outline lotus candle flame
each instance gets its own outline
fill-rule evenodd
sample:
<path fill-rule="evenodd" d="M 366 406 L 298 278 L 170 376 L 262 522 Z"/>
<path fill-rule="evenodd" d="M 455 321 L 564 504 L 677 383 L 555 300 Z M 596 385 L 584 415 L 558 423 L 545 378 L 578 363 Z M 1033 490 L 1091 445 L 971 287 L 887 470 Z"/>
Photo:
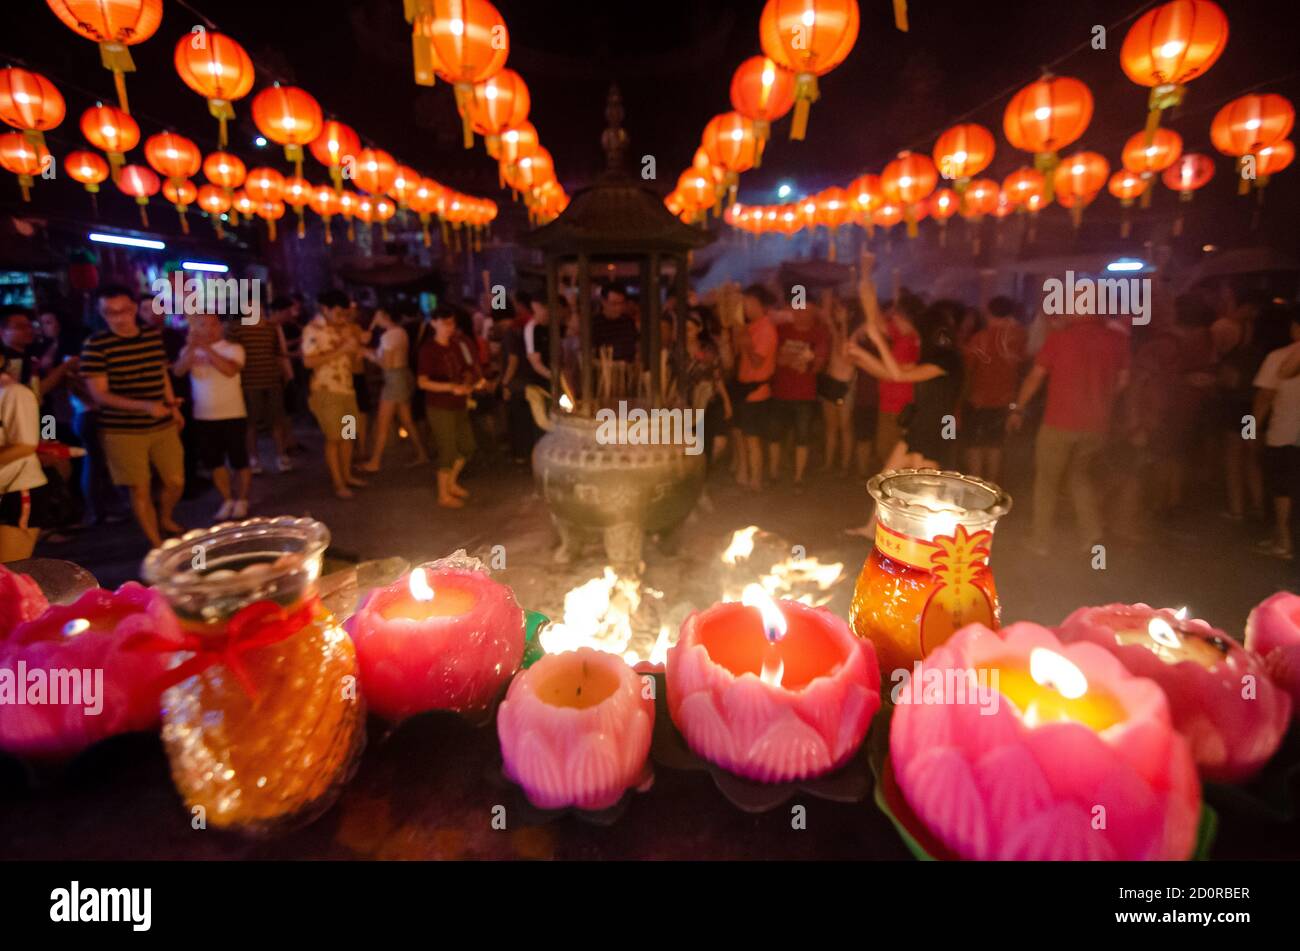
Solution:
<path fill-rule="evenodd" d="M 775 643 L 785 636 L 787 629 L 787 621 L 777 606 L 760 585 L 752 583 L 745 588 L 741 603 L 758 609 L 763 625 L 765 635 L 769 642 Z"/>
<path fill-rule="evenodd" d="M 1182 643 L 1172 626 L 1162 618 L 1154 617 L 1148 622 L 1148 633 L 1152 640 L 1161 646 L 1176 650 L 1181 649 Z"/>
<path fill-rule="evenodd" d="M 433 600 L 435 593 L 429 584 L 424 570 L 418 568 L 410 573 L 408 587 L 412 598 L 420 602 L 428 602 Z"/>
<path fill-rule="evenodd" d="M 1030 655 L 1030 672 L 1033 679 L 1040 685 L 1052 688 L 1068 699 L 1078 699 L 1087 692 L 1087 679 L 1076 665 L 1060 654 L 1044 648 L 1034 648 Z"/>

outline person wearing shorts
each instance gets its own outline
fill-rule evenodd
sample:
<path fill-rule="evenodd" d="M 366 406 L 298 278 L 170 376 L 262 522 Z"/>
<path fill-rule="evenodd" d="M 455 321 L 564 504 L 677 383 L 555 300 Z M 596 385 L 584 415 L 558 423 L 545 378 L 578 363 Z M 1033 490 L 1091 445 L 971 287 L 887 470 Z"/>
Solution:
<path fill-rule="evenodd" d="M 0 563 L 30 558 L 42 527 L 49 527 L 46 499 L 47 480 L 37 455 L 40 438 L 39 402 L 33 389 L 5 369 L 0 369 Z"/>
<path fill-rule="evenodd" d="M 1257 547 L 1261 552 L 1286 560 L 1294 559 L 1293 518 L 1294 496 L 1300 485 L 1300 376 L 1286 377 L 1282 370 L 1283 364 L 1300 352 L 1300 307 L 1286 306 L 1286 314 L 1269 314 L 1275 324 L 1284 324 L 1291 343 L 1274 349 L 1266 355 L 1253 382 L 1256 389 L 1253 412 L 1260 425 L 1266 427 L 1261 462 L 1265 490 L 1272 501 L 1274 520 L 1272 538 L 1264 540 Z"/>
<path fill-rule="evenodd" d="M 812 428 L 817 405 L 817 376 L 826 365 L 829 355 L 829 333 L 817 314 L 806 305 L 792 309 L 792 319 L 778 327 L 778 349 L 772 383 L 773 405 L 773 432 L 769 450 L 769 476 L 773 482 L 779 478 L 782 441 L 793 433 L 794 449 L 793 483 L 797 492 L 801 489 L 808 460 Z"/>
<path fill-rule="evenodd" d="M 970 337 L 963 350 L 967 379 L 967 405 L 962 420 L 966 443 L 966 471 L 994 482 L 1001 479 L 1003 449 L 1007 431 L 1007 421 L 1014 401 L 1022 367 L 1027 357 L 1028 334 L 1017 319 L 1015 302 L 1003 295 L 988 301 L 986 325 Z"/>
<path fill-rule="evenodd" d="M 336 496 L 345 500 L 354 497 L 351 488 L 366 485 L 352 473 L 353 446 L 359 436 L 360 414 L 353 382 L 353 366 L 361 351 L 359 338 L 350 320 L 351 302 L 345 293 L 329 289 L 318 296 L 319 314 L 308 323 L 302 333 L 302 352 L 304 364 L 312 372 L 308 405 L 325 438 L 324 454 Z"/>
<path fill-rule="evenodd" d="M 438 470 L 438 505 L 449 508 L 461 508 L 469 494 L 458 482 L 460 474 L 476 447 L 468 411 L 468 397 L 476 388 L 479 378 L 473 354 L 469 350 L 470 342 L 457 332 L 455 312 L 445 305 L 434 312 L 431 323 L 433 331 L 422 344 L 419 356 L 418 387 L 426 393 L 427 416 L 436 449 Z"/>
<path fill-rule="evenodd" d="M 108 328 L 91 336 L 84 344 L 80 364 L 81 375 L 98 409 L 101 444 L 112 483 L 128 488 L 136 521 L 152 546 L 161 546 L 162 532 L 177 536 L 185 531 L 173 518 L 174 509 L 183 494 L 185 482 L 184 454 L 179 434 L 184 422 L 172 387 L 166 352 L 159 329 L 141 327 L 137 321 L 138 308 L 133 292 L 120 285 L 106 285 L 97 292 L 98 309 Z M 156 473 L 162 485 L 156 505 L 152 493 L 152 478 Z"/>
<path fill-rule="evenodd" d="M 383 379 L 371 458 L 357 468 L 367 472 L 378 472 L 391 427 L 396 419 L 408 434 L 417 454 L 413 464 L 420 465 L 428 462 L 428 457 L 411 409 L 411 401 L 415 391 L 415 376 L 409 365 L 410 338 L 407 332 L 386 309 L 376 309 L 373 320 L 374 327 L 382 332 L 377 349 L 366 351 L 366 357 L 383 369 Z"/>
<path fill-rule="evenodd" d="M 765 286 L 754 284 L 745 289 L 741 295 L 745 324 L 733 326 L 733 344 L 737 359 L 736 391 L 732 401 L 738 427 L 744 439 L 737 479 L 741 485 L 754 490 L 762 489 L 764 461 L 762 444 L 771 438 L 770 400 L 772 395 L 771 380 L 776 368 L 778 336 L 771 312 L 776 302 L 775 296 Z"/>
<path fill-rule="evenodd" d="M 240 345 L 222 338 L 221 321 L 214 315 L 194 315 L 190 320 L 188 339 L 173 368 L 177 375 L 190 375 L 196 443 L 201 461 L 209 470 L 223 500 L 215 515 L 216 521 L 247 518 L 249 509 L 248 498 L 252 475 L 247 442 L 248 423 L 241 380 L 241 370 L 245 362 L 245 352 Z"/>

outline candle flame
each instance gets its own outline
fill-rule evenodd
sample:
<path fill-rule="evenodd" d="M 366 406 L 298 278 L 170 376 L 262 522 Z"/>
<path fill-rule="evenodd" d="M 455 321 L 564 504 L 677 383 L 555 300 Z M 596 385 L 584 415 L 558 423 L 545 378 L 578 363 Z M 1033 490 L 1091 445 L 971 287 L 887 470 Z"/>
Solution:
<path fill-rule="evenodd" d="M 411 572 L 408 583 L 409 592 L 414 599 L 421 602 L 427 602 L 433 600 L 435 593 L 429 584 L 424 569 L 418 568 Z"/>
<path fill-rule="evenodd" d="M 762 682 L 772 686 L 781 687 L 784 673 L 784 663 L 782 658 L 770 650 L 764 660 L 760 676 Z"/>
<path fill-rule="evenodd" d="M 1085 675 L 1072 661 L 1057 652 L 1044 648 L 1034 648 L 1030 654 L 1030 675 L 1035 682 L 1041 685 L 1051 687 L 1067 699 L 1078 699 L 1086 693 L 1088 685 Z"/>
<path fill-rule="evenodd" d="M 734 565 L 741 561 L 749 558 L 753 554 L 755 536 L 759 529 L 757 525 L 752 525 L 734 532 L 731 541 L 721 557 L 724 563 Z"/>
<path fill-rule="evenodd" d="M 782 639 L 787 631 L 787 622 L 776 603 L 759 584 L 751 583 L 745 587 L 742 597 L 742 603 L 748 606 L 757 608 L 761 616 L 765 635 L 770 642 L 774 643 Z"/>
<path fill-rule="evenodd" d="M 1189 614 L 1187 606 L 1182 606 L 1174 612 L 1175 616 L 1178 620 L 1185 620 Z"/>
<path fill-rule="evenodd" d="M 68 621 L 62 629 L 62 636 L 69 638 L 74 637 L 88 630 L 91 626 L 90 620 L 84 618 L 79 618 Z"/>
<path fill-rule="evenodd" d="M 1152 617 L 1148 624 L 1148 633 L 1152 640 L 1164 647 L 1176 650 L 1180 649 L 1182 645 L 1180 638 L 1171 625 L 1162 618 Z"/>
<path fill-rule="evenodd" d="M 572 412 L 574 405 L 573 400 L 566 394 L 562 394 L 559 400 L 559 404 L 562 409 L 567 412 Z"/>

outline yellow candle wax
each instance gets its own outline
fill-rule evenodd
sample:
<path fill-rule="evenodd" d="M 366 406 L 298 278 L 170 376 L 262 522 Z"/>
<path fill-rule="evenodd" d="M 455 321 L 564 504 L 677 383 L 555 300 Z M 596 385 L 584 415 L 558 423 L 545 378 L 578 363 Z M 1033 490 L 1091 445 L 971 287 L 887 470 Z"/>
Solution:
<path fill-rule="evenodd" d="M 1146 627 L 1122 630 L 1115 633 L 1116 642 L 1122 645 L 1137 644 L 1147 647 L 1153 654 L 1166 663 L 1175 664 L 1185 660 L 1194 660 L 1207 669 L 1212 669 L 1227 657 L 1228 645 L 1216 646 L 1212 640 L 1194 631 L 1187 631 L 1177 628 L 1162 618 L 1152 618 Z"/>
<path fill-rule="evenodd" d="M 596 706 L 611 696 L 619 686 L 619 675 L 607 665 L 592 663 L 575 653 L 571 662 L 565 663 L 538 686 L 536 693 L 539 699 L 551 706 L 585 709 Z M 561 658 L 566 655 L 554 655 Z"/>
<path fill-rule="evenodd" d="M 451 586 L 433 589 L 430 597 L 423 599 L 412 596 L 397 599 L 383 608 L 381 614 L 386 620 L 405 619 L 418 621 L 441 617 L 452 617 L 464 615 L 470 612 L 477 600 L 473 593 L 463 588 Z"/>
<path fill-rule="evenodd" d="M 1098 732 L 1126 719 L 1124 708 L 1110 693 L 1088 684 L 1081 670 L 1063 655 L 1043 648 L 1035 648 L 1031 653 L 1028 666 L 1017 664 L 991 667 L 990 686 L 1020 711 L 1023 720 L 1031 727 L 1050 722 L 1076 721 Z"/>

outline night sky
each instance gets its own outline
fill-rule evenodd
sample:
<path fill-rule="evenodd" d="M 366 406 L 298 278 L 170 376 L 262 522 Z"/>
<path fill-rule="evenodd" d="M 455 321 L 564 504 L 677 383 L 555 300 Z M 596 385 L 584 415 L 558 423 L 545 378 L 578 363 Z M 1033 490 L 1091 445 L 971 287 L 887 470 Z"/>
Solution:
<path fill-rule="evenodd" d="M 741 200 L 772 201 L 776 182 L 793 179 L 798 192 L 813 191 L 880 168 L 902 147 L 930 148 L 937 134 L 963 114 L 994 129 L 1000 151 L 988 173 L 1000 178 L 1027 159 L 1004 143 L 1001 113 L 1013 89 L 1036 78 L 1042 66 L 1083 45 L 1054 70 L 1089 82 L 1098 103 L 1093 124 L 1079 145 L 1103 152 L 1116 166 L 1120 146 L 1144 121 L 1147 90 L 1130 82 L 1119 69 L 1118 52 L 1132 12 L 1152 5 L 1120 0 L 1081 3 L 912 1 L 910 33 L 895 30 L 890 0 L 861 0 L 862 29 L 856 46 L 843 66 L 821 80 L 822 98 L 813 109 L 806 141 L 788 142 L 788 118 L 777 124 L 763 167 L 743 177 Z M 559 177 L 570 191 L 588 183 L 603 161 L 598 145 L 607 85 L 616 80 L 624 92 L 632 156 L 656 155 L 660 190 L 666 192 L 689 161 L 709 117 L 730 109 L 727 87 L 736 64 L 760 51 L 757 25 L 762 3 L 713 0 L 642 0 L 599 4 L 502 0 L 498 5 L 512 33 L 509 65 L 523 75 L 533 94 L 532 118 L 556 160 Z M 258 88 L 276 78 L 304 86 L 332 113 L 408 164 L 459 189 L 509 201 L 497 187 L 496 165 L 481 149 L 463 150 L 450 86 L 420 88 L 412 80 L 409 31 L 400 0 L 223 0 L 203 0 L 192 5 L 247 47 L 259 69 Z M 1233 30 L 1226 52 L 1206 76 L 1190 84 L 1184 106 L 1165 123 L 1182 133 L 1188 150 L 1209 150 L 1208 126 L 1219 105 L 1257 84 L 1300 101 L 1295 0 L 1224 0 Z M 69 99 L 69 119 L 48 138 L 56 154 L 83 146 L 75 119 L 96 94 L 112 100 L 111 76 L 99 66 L 97 50 L 58 22 L 42 0 L 16 0 L 7 7 L 0 57 L 16 58 L 50 77 Z M 140 71 L 129 78 L 132 108 L 146 137 L 166 125 L 214 148 L 216 125 L 202 100 L 182 85 L 170 62 L 175 39 L 201 20 L 175 0 L 167 0 L 162 28 L 152 40 L 131 49 Z M 285 163 L 274 148 L 260 154 L 251 144 L 250 97 L 236 104 L 240 124 L 234 142 L 249 162 Z M 1269 188 L 1269 201 L 1295 208 L 1297 169 L 1290 169 Z M 1094 24 L 1117 24 L 1104 52 L 1086 47 Z M 323 170 L 308 159 L 308 177 L 324 181 Z M 1219 187 L 1217 201 L 1231 201 L 1232 189 Z M 1220 176 L 1231 164 L 1220 157 Z"/>

